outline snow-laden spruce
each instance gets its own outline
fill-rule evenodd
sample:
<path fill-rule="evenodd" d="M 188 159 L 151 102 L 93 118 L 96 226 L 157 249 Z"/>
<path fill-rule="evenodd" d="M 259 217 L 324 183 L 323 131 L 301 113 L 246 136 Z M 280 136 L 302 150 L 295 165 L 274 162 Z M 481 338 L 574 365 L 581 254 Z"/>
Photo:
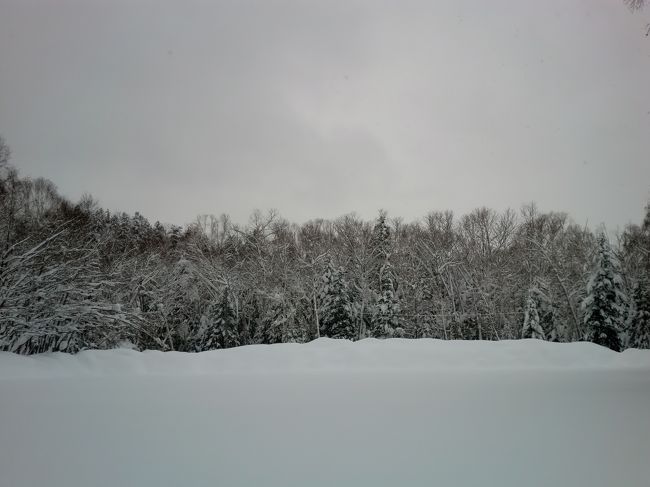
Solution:
<path fill-rule="evenodd" d="M 605 233 L 601 232 L 598 238 L 598 246 L 594 261 L 594 269 L 587 285 L 587 293 L 583 302 L 584 314 L 584 323 L 586 330 L 585 339 L 617 351 L 621 349 L 620 335 L 623 331 L 624 320 L 627 300 L 623 290 L 623 283 L 618 260 L 612 250 Z"/>
<path fill-rule="evenodd" d="M 350 293 L 348 284 L 344 276 L 343 269 L 335 265 L 331 259 L 328 263 L 327 268 L 322 278 L 320 294 L 321 307 L 320 322 L 320 333 L 324 336 L 335 338 L 342 338 L 351 339 L 356 338 L 356 335 L 350 307 Z"/>
<path fill-rule="evenodd" d="M 545 334 L 540 322 L 540 318 L 537 307 L 536 295 L 538 292 L 535 287 L 531 289 L 527 298 L 522 333 L 522 338 L 531 338 L 545 340 Z"/>
<path fill-rule="evenodd" d="M 642 349 L 650 349 L 650 283 L 646 280 L 640 280 L 637 284 L 632 297 L 632 305 L 629 316 L 628 329 L 630 332 L 630 347 Z"/>

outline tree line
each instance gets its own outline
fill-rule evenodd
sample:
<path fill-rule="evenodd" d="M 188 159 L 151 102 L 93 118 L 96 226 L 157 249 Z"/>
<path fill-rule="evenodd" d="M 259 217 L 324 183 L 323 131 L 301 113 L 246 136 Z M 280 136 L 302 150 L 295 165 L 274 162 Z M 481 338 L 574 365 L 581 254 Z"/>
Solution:
<path fill-rule="evenodd" d="M 128 346 L 138 349 L 201 351 L 259 343 L 304 342 L 321 336 L 350 339 L 393 337 L 486 340 L 533 338 L 560 342 L 589 340 L 619 351 L 629 347 L 650 348 L 650 204 L 643 223 L 629 226 L 611 243 L 604 229 L 595 232 L 571 221 L 565 213 L 539 211 L 534 204 L 500 213 L 483 207 L 459 217 L 448 211 L 435 211 L 410 224 L 380 211 L 376 219 L 368 222 L 351 213 L 334 220 L 316 219 L 300 225 L 291 223 L 274 211 L 254 213 L 246 225 L 234 224 L 228 216 L 203 215 L 185 227 L 152 224 L 140 214 L 110 213 L 87 194 L 75 204 L 62 196 L 50 180 L 23 177 L 9 164 L 10 150 L 0 137 L 0 350 L 26 354 L 54 351 L 72 352 Z"/>

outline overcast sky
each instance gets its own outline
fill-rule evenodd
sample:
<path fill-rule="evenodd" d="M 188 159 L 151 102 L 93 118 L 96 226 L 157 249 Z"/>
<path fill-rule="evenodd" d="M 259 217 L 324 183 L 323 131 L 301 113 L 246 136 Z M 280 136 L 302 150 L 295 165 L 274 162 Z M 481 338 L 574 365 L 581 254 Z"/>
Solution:
<path fill-rule="evenodd" d="M 379 208 L 412 221 L 435 209 L 451 209 L 461 214 L 483 205 L 500 210 L 534 200 L 544 210 L 566 210 L 578 223 L 606 224 L 612 229 L 640 219 L 650 195 L 650 38 L 644 36 L 650 10 L 632 15 L 620 0 L 312 1 L 235 0 L 230 1 L 0 0 L 0 132 L 13 149 L 13 161 L 25 175 L 50 177 L 70 199 L 90 191 L 106 208 L 134 212 L 169 223 L 186 224 L 202 213 L 226 213 L 243 223 L 254 208 L 279 210 L 283 216 L 298 222 L 352 212 L 371 219 Z"/>

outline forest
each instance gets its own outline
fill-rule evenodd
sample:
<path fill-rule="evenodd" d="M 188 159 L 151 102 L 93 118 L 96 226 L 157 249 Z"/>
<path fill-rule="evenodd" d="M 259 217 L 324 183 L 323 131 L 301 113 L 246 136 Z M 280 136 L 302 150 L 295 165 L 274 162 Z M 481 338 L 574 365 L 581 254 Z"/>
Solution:
<path fill-rule="evenodd" d="M 561 342 L 588 340 L 616 350 L 650 347 L 650 204 L 645 209 L 645 219 L 613 237 L 604 227 L 594 230 L 573 222 L 566 213 L 542 212 L 531 202 L 517 211 L 480 208 L 460 217 L 449 211 L 433 211 L 410 223 L 380 210 L 375 220 L 366 221 L 352 213 L 333 220 L 315 219 L 302 224 L 290 223 L 275 211 L 255 212 L 246 225 L 234 224 L 228 216 L 202 215 L 185 227 L 150 222 L 141 214 L 112 213 L 100 207 L 90 194 L 73 203 L 59 193 L 53 181 L 24 177 L 11 164 L 9 147 L 0 137 L 0 350 L 23 354 L 128 347 L 139 350 L 202 351 L 251 344 L 304 342 L 320 337 L 351 339 L 400 337 L 475 340 L 533 338 Z"/>

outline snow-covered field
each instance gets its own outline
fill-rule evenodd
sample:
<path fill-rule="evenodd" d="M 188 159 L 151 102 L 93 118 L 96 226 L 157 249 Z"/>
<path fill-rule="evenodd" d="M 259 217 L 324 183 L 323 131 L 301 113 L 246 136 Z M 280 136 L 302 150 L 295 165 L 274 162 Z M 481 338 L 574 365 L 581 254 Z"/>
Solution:
<path fill-rule="evenodd" d="M 198 354 L 146 352 L 123 350 L 83 352 L 75 356 L 53 354 L 29 357 L 0 353 L 0 487 L 45 486 L 260 486 L 497 486 L 649 487 L 650 483 L 650 351 L 631 350 L 618 354 L 588 343 L 556 344 L 530 340 L 495 342 L 446 342 L 430 340 L 365 340 L 356 343 L 323 339 L 304 345 L 253 346 Z"/>

